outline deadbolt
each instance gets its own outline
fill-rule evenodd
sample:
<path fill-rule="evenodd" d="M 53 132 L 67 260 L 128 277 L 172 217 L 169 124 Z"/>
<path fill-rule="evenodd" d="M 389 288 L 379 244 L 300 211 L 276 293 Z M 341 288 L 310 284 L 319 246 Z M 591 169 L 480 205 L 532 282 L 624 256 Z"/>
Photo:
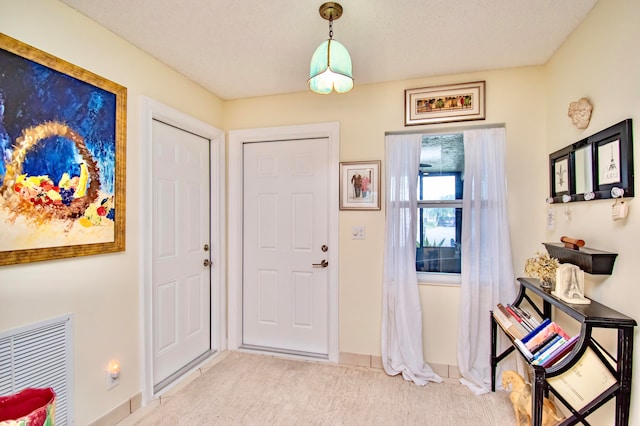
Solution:
<path fill-rule="evenodd" d="M 321 247 L 321 251 L 323 252 L 327 252 L 328 250 L 328 246 L 326 245 L 322 245 Z"/>
<path fill-rule="evenodd" d="M 204 247 L 203 248 L 205 252 L 209 251 L 209 246 L 208 244 L 204 244 Z"/>

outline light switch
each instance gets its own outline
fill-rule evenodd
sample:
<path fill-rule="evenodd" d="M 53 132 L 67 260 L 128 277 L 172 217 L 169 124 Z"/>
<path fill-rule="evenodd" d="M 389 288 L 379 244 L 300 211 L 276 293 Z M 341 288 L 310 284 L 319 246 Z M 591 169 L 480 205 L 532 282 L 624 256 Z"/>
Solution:
<path fill-rule="evenodd" d="M 357 239 L 361 240 L 365 239 L 366 236 L 365 231 L 365 226 L 361 225 L 357 226 L 353 226 L 352 229 L 352 239 Z"/>

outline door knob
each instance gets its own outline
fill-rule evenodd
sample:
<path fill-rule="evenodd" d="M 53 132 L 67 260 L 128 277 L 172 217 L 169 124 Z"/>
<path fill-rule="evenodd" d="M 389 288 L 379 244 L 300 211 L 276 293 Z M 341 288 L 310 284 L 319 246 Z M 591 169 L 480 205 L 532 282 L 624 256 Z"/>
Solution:
<path fill-rule="evenodd" d="M 328 261 L 324 260 L 322 260 L 321 263 L 317 264 L 312 264 L 312 266 L 317 268 L 318 267 L 326 268 L 328 265 Z"/>
<path fill-rule="evenodd" d="M 211 263 L 209 260 L 210 259 L 204 259 L 203 266 L 205 267 L 209 267 Z"/>

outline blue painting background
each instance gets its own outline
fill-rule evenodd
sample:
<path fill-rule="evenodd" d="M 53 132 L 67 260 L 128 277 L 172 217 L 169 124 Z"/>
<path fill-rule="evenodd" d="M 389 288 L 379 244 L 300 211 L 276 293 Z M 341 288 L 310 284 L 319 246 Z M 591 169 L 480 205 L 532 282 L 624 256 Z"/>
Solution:
<path fill-rule="evenodd" d="M 116 122 L 116 95 L 107 91 L 4 50 L 0 49 L 0 183 L 2 184 L 6 170 L 6 163 L 10 162 L 14 144 L 24 129 L 49 121 L 59 121 L 70 127 L 83 137 L 86 146 L 98 164 L 100 176 L 101 190 L 107 194 L 113 194 L 115 182 Z M 51 137 L 40 141 L 28 151 L 25 159 L 22 164 L 23 172 L 31 176 L 48 175 L 56 186 L 65 171 L 71 176 L 79 176 L 82 159 L 73 142 L 65 138 Z"/>

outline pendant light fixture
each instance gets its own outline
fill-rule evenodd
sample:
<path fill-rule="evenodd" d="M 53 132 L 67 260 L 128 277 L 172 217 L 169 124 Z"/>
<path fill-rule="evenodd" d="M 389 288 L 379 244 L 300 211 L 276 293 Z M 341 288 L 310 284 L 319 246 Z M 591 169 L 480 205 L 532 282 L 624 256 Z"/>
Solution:
<path fill-rule="evenodd" d="M 345 93 L 349 91 L 353 88 L 352 64 L 350 56 L 345 46 L 333 39 L 333 21 L 341 17 L 343 9 L 340 4 L 333 2 L 328 2 L 321 5 L 319 10 L 321 17 L 329 21 L 329 39 L 324 41 L 315 51 L 312 57 L 310 65 L 310 77 L 308 81 L 309 86 L 312 91 L 321 94 L 329 94 L 333 89 L 338 93 Z"/>

